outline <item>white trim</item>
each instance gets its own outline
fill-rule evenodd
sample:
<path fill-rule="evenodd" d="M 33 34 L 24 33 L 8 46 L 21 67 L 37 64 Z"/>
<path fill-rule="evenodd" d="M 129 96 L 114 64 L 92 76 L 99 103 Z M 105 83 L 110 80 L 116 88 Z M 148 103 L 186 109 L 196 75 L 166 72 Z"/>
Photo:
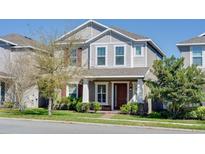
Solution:
<path fill-rule="evenodd" d="M 114 91 L 115 93 L 114 88 L 114 84 L 117 83 L 126 83 L 127 85 L 127 104 L 129 101 L 129 83 L 131 82 L 127 81 L 111 81 L 112 87 L 111 85 L 112 90 L 111 99 L 111 109 L 114 110 Z"/>
<path fill-rule="evenodd" d="M 131 61 L 131 67 L 133 67 L 133 62 L 134 58 L 133 51 L 134 53 L 133 42 L 132 40 L 130 48 Z"/>
<path fill-rule="evenodd" d="M 132 75 L 133 76 L 126 75 L 128 76 L 85 76 L 85 78 L 144 78 L 144 76 Z"/>
<path fill-rule="evenodd" d="M 97 43 L 93 42 L 95 43 L 90 43 L 90 45 L 106 45 L 110 44 L 115 45 L 115 44 L 118 45 L 122 45 L 120 44 L 124 45 L 133 43 L 130 41 L 128 42 L 95 42 Z"/>
<path fill-rule="evenodd" d="M 108 27 L 94 20 L 91 19 L 78 26 L 72 30 L 67 33 L 56 39 L 56 41 L 58 41 L 66 36 L 71 34 L 72 33 L 73 33 L 84 26 L 90 23 L 94 23 L 107 29 Z"/>
<path fill-rule="evenodd" d="M 122 67 L 127 66 L 126 63 L 126 53 L 127 55 L 126 49 L 126 45 L 115 45 L 113 46 L 114 48 L 113 52 L 114 50 L 114 62 L 113 66 L 116 67 Z M 122 65 L 116 65 L 116 47 L 124 47 L 124 64 Z"/>
<path fill-rule="evenodd" d="M 16 46 L 17 44 L 6 40 L 1 38 L 0 37 L 0 41 L 10 44 Z"/>
<path fill-rule="evenodd" d="M 204 43 L 179 43 L 175 45 L 177 46 L 183 46 L 196 45 L 205 45 L 205 41 Z"/>
<path fill-rule="evenodd" d="M 204 46 L 198 46 L 202 48 L 202 66 L 196 66 L 199 68 L 204 68 L 205 66 L 205 62 L 204 59 L 205 61 L 204 55 L 205 57 L 205 52 L 204 54 L 205 50 Z M 193 47 L 196 47 L 194 46 L 190 46 L 190 67 L 193 63 Z"/>
<path fill-rule="evenodd" d="M 95 67 L 106 67 L 108 64 L 107 60 L 108 58 L 107 53 L 108 55 L 108 50 L 107 52 L 108 46 L 104 45 L 100 46 L 95 46 Z M 105 65 L 98 65 L 98 60 L 97 62 L 98 58 L 97 51 L 98 48 L 105 48 Z"/>
<path fill-rule="evenodd" d="M 143 43 L 139 44 L 134 44 L 134 57 L 144 57 L 145 53 L 144 54 L 145 50 L 145 44 Z M 141 47 L 141 55 L 136 55 L 136 49 L 135 48 L 137 47 Z"/>
<path fill-rule="evenodd" d="M 109 82 L 95 82 L 95 101 L 98 102 L 97 96 L 98 92 L 97 94 L 97 86 L 100 85 L 105 85 L 106 87 L 106 102 L 105 103 L 101 103 L 99 102 L 101 105 L 108 105 L 108 93 L 109 95 L 108 90 L 108 86 Z"/>
<path fill-rule="evenodd" d="M 148 65 L 147 60 L 148 62 L 148 58 L 147 54 L 148 56 L 148 51 L 147 42 L 145 42 L 145 48 L 144 46 L 145 50 L 144 48 L 145 56 L 145 67 L 149 66 Z"/>
<path fill-rule="evenodd" d="M 205 33 L 203 33 L 199 35 L 197 36 L 200 37 L 205 36 Z"/>

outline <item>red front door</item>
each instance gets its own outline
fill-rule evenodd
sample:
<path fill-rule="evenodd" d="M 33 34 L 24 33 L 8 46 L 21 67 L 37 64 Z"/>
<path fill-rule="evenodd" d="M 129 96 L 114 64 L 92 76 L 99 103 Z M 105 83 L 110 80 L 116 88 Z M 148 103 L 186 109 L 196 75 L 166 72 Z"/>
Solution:
<path fill-rule="evenodd" d="M 120 108 L 122 105 L 127 103 L 127 84 L 125 83 L 116 83 L 118 84 L 114 84 L 114 97 L 115 103 L 114 107 L 116 107 L 113 109 L 120 109 Z"/>

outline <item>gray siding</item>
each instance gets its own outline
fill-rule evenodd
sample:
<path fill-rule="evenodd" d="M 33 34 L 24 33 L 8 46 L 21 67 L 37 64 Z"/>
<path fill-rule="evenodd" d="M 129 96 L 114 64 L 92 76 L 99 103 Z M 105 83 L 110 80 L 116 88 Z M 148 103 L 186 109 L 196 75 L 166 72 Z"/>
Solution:
<path fill-rule="evenodd" d="M 105 46 L 107 48 L 107 52 L 106 59 L 107 65 L 105 66 L 100 66 L 101 68 L 104 67 L 131 67 L 131 59 L 132 47 L 131 42 L 127 42 L 129 41 L 124 39 L 120 36 L 118 35 L 113 34 L 115 33 L 109 33 L 109 32 L 107 33 L 99 39 L 92 43 L 91 42 L 90 49 L 90 66 L 91 68 L 98 67 L 96 64 L 97 64 L 96 57 L 96 48 L 101 46 Z M 117 45 L 121 46 L 125 46 L 125 65 L 123 66 L 116 66 L 115 63 L 115 46 L 119 46 Z"/>
<path fill-rule="evenodd" d="M 6 49 L 2 47 L 0 47 L 0 72 L 8 73 L 8 64 L 10 57 L 10 50 L 8 49 Z"/>
<path fill-rule="evenodd" d="M 157 53 L 157 51 L 153 49 L 154 48 L 149 45 L 147 45 L 147 65 L 148 67 L 152 67 L 154 61 L 157 60 L 161 59 L 160 55 Z"/>
<path fill-rule="evenodd" d="M 103 28 L 94 24 L 90 24 L 85 26 L 84 26 L 79 29 L 78 31 L 66 38 L 66 40 L 69 40 L 71 38 L 75 38 L 80 39 L 87 40 L 97 35 L 106 29 L 104 28 Z"/>
<path fill-rule="evenodd" d="M 184 57 L 184 61 L 185 67 L 192 65 L 191 64 L 191 60 L 190 62 L 191 55 L 190 46 L 181 46 L 179 47 L 178 47 L 181 53 L 181 57 Z"/>

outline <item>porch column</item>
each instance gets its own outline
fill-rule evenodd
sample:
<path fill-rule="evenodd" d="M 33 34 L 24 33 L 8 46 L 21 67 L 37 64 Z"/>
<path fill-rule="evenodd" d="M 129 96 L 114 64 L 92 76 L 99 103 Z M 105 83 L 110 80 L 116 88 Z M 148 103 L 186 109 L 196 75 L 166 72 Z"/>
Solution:
<path fill-rule="evenodd" d="M 82 100 L 84 103 L 88 103 L 89 101 L 89 86 L 88 85 L 89 81 L 87 79 L 83 79 L 83 96 Z"/>
<path fill-rule="evenodd" d="M 143 103 L 143 80 L 142 79 L 138 79 L 137 82 L 137 102 L 139 103 Z"/>

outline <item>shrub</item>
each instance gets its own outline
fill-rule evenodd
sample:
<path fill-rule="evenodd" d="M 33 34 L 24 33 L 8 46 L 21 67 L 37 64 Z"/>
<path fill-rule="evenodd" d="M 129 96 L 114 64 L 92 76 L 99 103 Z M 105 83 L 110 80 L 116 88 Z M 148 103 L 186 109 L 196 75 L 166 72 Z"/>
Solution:
<path fill-rule="evenodd" d="M 187 119 L 197 119 L 197 114 L 196 110 L 191 110 L 193 111 L 190 111 L 186 113 L 185 112 L 184 118 Z"/>
<path fill-rule="evenodd" d="M 13 108 L 14 106 L 14 102 L 4 102 L 3 106 L 6 108 Z"/>
<path fill-rule="evenodd" d="M 131 103 L 127 103 L 129 104 L 123 104 L 120 108 L 121 113 L 126 114 L 130 114 L 131 112 Z"/>
<path fill-rule="evenodd" d="M 131 114 L 137 114 L 139 107 L 138 108 L 138 103 L 130 103 L 131 105 Z"/>
<path fill-rule="evenodd" d="M 100 110 L 102 109 L 102 107 L 100 103 L 98 102 L 93 102 L 91 103 L 90 104 L 90 108 L 92 111 L 93 109 L 95 113 Z"/>
<path fill-rule="evenodd" d="M 79 112 L 88 112 L 89 108 L 90 108 L 90 104 L 89 103 L 85 103 L 79 102 L 76 104 L 76 111 Z"/>
<path fill-rule="evenodd" d="M 203 120 L 205 119 L 205 106 L 201 106 L 197 108 L 196 111 L 197 118 Z"/>
<path fill-rule="evenodd" d="M 68 105 L 68 109 L 71 110 L 77 111 L 76 106 L 80 101 L 82 104 L 82 99 L 80 98 L 76 98 L 68 97 L 69 102 Z"/>
<path fill-rule="evenodd" d="M 159 112 L 153 112 L 149 114 L 148 117 L 149 118 L 161 118 L 161 113 Z"/>

